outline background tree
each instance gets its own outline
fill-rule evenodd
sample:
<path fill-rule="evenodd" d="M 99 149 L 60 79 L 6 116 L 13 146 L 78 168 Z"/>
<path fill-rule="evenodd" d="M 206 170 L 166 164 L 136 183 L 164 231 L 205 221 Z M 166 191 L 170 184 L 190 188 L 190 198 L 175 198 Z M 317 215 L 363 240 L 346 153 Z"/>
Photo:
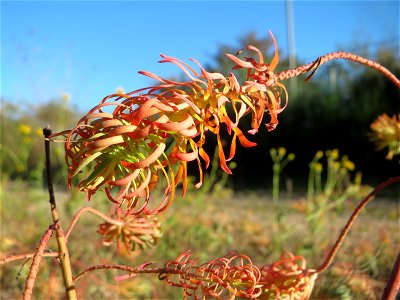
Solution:
<path fill-rule="evenodd" d="M 235 187 L 264 187 L 266 172 L 272 167 L 266 149 L 282 146 L 295 153 L 297 158 L 286 171 L 296 178 L 300 186 L 305 186 L 302 181 L 306 174 L 309 162 L 316 151 L 324 149 L 328 144 L 330 148 L 336 148 L 353 159 L 358 170 L 362 171 L 365 182 L 373 184 L 395 174 L 398 165 L 396 161 L 386 161 L 384 152 L 376 152 L 368 136 L 369 126 L 378 115 L 384 113 L 391 115 L 400 112 L 400 97 L 398 89 L 388 80 L 373 70 L 351 63 L 335 61 L 329 63 L 329 67 L 322 66 L 310 81 L 303 83 L 299 77 L 296 94 L 289 92 L 289 104 L 285 111 L 279 115 L 279 124 L 275 130 L 269 133 L 264 127 L 254 136 L 250 136 L 251 140 L 257 142 L 261 146 L 249 149 L 238 148 L 238 154 L 235 160 L 241 162 L 235 170 Z M 267 53 L 266 57 L 272 57 L 273 48 L 270 40 L 263 36 L 259 37 L 254 33 L 250 33 L 233 45 L 222 44 L 218 48 L 217 53 L 207 65 L 206 69 L 211 71 L 218 70 L 223 73 L 235 72 L 238 78 L 244 79 L 244 75 L 232 70 L 232 64 L 224 53 L 235 53 L 248 45 L 253 45 L 260 49 L 263 53 Z M 400 73 L 399 56 L 395 49 L 385 46 L 381 47 L 374 53 L 367 44 L 360 48 L 356 44 L 346 47 L 355 48 L 352 53 L 357 53 L 356 49 L 361 49 L 362 53 L 368 52 L 368 57 L 389 68 L 397 77 Z M 288 58 L 281 55 L 278 68 L 283 69 L 288 67 Z M 299 65 L 308 62 L 303 62 L 297 59 Z M 254 169 L 254 163 L 260 168 Z"/>

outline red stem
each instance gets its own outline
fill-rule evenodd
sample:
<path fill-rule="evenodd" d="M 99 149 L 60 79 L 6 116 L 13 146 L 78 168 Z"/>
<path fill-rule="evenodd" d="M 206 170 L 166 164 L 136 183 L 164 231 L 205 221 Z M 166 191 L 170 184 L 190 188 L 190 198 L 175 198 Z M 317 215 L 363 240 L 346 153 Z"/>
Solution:
<path fill-rule="evenodd" d="M 12 255 L 8 257 L 4 258 L 0 260 L 0 265 L 2 265 L 16 260 L 27 259 L 34 257 L 36 253 L 27 253 L 29 254 Z M 43 257 L 51 257 L 55 258 L 59 256 L 58 252 L 47 252 L 42 254 Z"/>
<path fill-rule="evenodd" d="M 389 278 L 386 286 L 383 293 L 381 300 L 394 299 L 396 299 L 396 296 L 400 288 L 400 252 L 395 263 L 393 267 L 393 269 Z"/>
<path fill-rule="evenodd" d="M 396 86 L 400 88 L 400 80 L 391 72 L 389 70 L 378 63 L 375 62 L 357 55 L 345 52 L 333 52 L 322 56 L 315 61 L 311 63 L 292 69 L 288 70 L 275 74 L 277 80 L 280 81 L 288 79 L 308 72 L 312 70 L 317 70 L 318 66 L 323 64 L 334 59 L 344 59 L 349 60 L 365 65 L 374 69 L 378 71 L 384 75 L 393 82 Z"/>
<path fill-rule="evenodd" d="M 39 269 L 39 265 L 47 245 L 54 231 L 54 225 L 51 225 L 47 230 L 41 239 L 39 246 L 34 256 L 30 267 L 30 271 L 26 282 L 25 289 L 23 295 L 23 300 L 27 300 L 31 299 L 34 285 L 37 274 Z"/>
<path fill-rule="evenodd" d="M 320 273 L 324 271 L 328 268 L 335 256 L 348 232 L 350 228 L 361 211 L 374 197 L 380 191 L 392 183 L 400 181 L 400 176 L 391 178 L 377 186 L 367 197 L 363 199 L 352 214 L 342 231 L 334 246 L 331 249 L 327 257 L 323 263 L 316 269 L 316 273 Z"/>
<path fill-rule="evenodd" d="M 92 271 L 106 269 L 112 269 L 121 270 L 134 274 L 150 273 L 161 274 L 186 274 L 184 271 L 180 270 L 165 268 L 151 268 L 135 267 L 131 267 L 124 265 L 116 264 L 106 265 L 108 264 L 105 264 L 101 265 L 96 265 L 89 267 L 74 277 L 74 282 L 76 283 L 78 279 L 87 273 Z"/>
<path fill-rule="evenodd" d="M 87 206 L 82 208 L 77 212 L 73 218 L 69 227 L 66 232 L 65 237 L 67 241 L 75 225 L 82 214 L 86 212 L 89 212 L 101 218 L 105 221 L 111 224 L 113 224 L 117 226 L 121 226 L 125 223 L 123 221 L 111 218 L 95 209 Z"/>

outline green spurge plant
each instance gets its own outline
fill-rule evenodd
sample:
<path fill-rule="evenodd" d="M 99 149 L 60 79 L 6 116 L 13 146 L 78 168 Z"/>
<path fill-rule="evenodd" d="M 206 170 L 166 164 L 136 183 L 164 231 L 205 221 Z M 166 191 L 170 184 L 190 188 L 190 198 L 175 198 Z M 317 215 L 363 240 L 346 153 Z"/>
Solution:
<path fill-rule="evenodd" d="M 75 286 L 80 278 L 89 272 L 101 269 L 118 269 L 127 273 L 114 279 L 121 281 L 146 273 L 157 274 L 159 279 L 174 287 L 182 288 L 184 298 L 204 299 L 210 297 L 221 299 L 233 299 L 239 297 L 254 299 L 307 299 L 311 296 L 316 278 L 329 267 L 352 224 L 362 209 L 377 193 L 390 184 L 400 181 L 400 177 L 392 178 L 381 184 L 360 203 L 352 215 L 323 263 L 318 268 L 309 268 L 304 257 L 286 253 L 277 262 L 257 267 L 247 255 L 232 253 L 199 265 L 187 250 L 161 267 L 152 267 L 148 261 L 137 267 L 115 264 L 104 264 L 89 266 L 75 276 L 71 266 L 68 245 L 70 233 L 83 213 L 92 213 L 104 221 L 97 229 L 107 247 L 114 239 L 119 247 L 122 242 L 126 249 L 144 248 L 153 245 L 161 236 L 159 223 L 155 216 L 167 209 L 172 203 L 177 185 L 182 183 L 182 194 L 186 193 L 188 162 L 197 160 L 199 172 L 199 181 L 196 187 L 201 187 L 203 177 L 202 160 L 207 168 L 211 160 L 203 147 L 208 140 L 207 132 L 217 137 L 219 165 L 227 173 L 232 173 L 227 164 L 235 155 L 238 140 L 243 147 L 257 146 L 245 136 L 256 134 L 265 116 L 267 116 L 266 128 L 270 131 L 278 125 L 278 115 L 286 108 L 288 96 L 282 81 L 311 71 L 307 80 L 312 76 L 319 66 L 333 59 L 348 59 L 365 65 L 380 71 L 400 88 L 400 81 L 388 70 L 379 64 L 353 54 L 336 52 L 322 56 L 312 63 L 290 70 L 274 73 L 279 60 L 277 43 L 271 33 L 275 48 L 275 53 L 270 63 L 265 62 L 262 54 L 256 47 L 248 46 L 246 50 L 255 54 L 259 59 L 227 54 L 234 64 L 235 69 L 243 68 L 247 70 L 247 79 L 241 84 L 234 75 L 207 72 L 199 63 L 192 59 L 200 71 L 176 58 L 162 55 L 161 63 L 173 63 L 187 75 L 187 81 L 179 82 L 162 78 L 145 70 L 139 73 L 159 81 L 159 85 L 141 89 L 125 94 L 119 93 L 108 96 L 86 114 L 73 129 L 50 135 L 49 129 L 45 129 L 47 168 L 51 209 L 53 222 L 41 240 L 35 253 L 2 258 L 1 264 L 24 258 L 32 258 L 31 267 L 23 295 L 23 299 L 30 299 L 41 259 L 45 257 L 55 257 L 59 260 L 63 275 L 67 299 L 77 299 Z M 77 185 L 80 190 L 86 192 L 89 198 L 99 191 L 104 191 L 113 204 L 113 213 L 111 217 L 89 207 L 82 208 L 74 217 L 66 233 L 62 230 L 51 181 L 49 152 L 50 141 L 64 136 L 66 154 L 65 158 L 69 169 L 69 187 L 76 183 L 74 177 L 81 177 Z M 389 298 L 396 292 L 395 282 L 399 273 L 398 262 L 385 292 Z M 51 236 L 55 231 L 59 250 L 51 253 L 45 251 Z M 232 137 L 228 154 L 224 150 L 221 135 L 224 129 Z M 244 115 L 251 115 L 251 129 L 243 133 L 241 120 Z M 162 187 L 163 196 L 158 203 L 154 191 L 156 186 Z"/>
<path fill-rule="evenodd" d="M 280 174 L 288 163 L 289 161 L 293 161 L 295 159 L 295 155 L 293 153 L 289 153 L 285 158 L 286 153 L 286 149 L 282 147 L 277 148 L 279 149 L 271 148 L 270 151 L 270 155 L 272 159 L 273 163 L 273 187 L 272 196 L 274 207 L 279 200 L 279 184 Z"/>
<path fill-rule="evenodd" d="M 308 182 L 307 203 L 307 220 L 313 232 L 318 231 L 322 217 L 327 211 L 335 209 L 340 214 L 343 210 L 345 201 L 349 199 L 359 198 L 363 196 L 361 182 L 361 173 L 357 172 L 352 181 L 350 172 L 355 170 L 355 165 L 346 155 L 340 156 L 338 149 L 334 149 L 325 151 L 326 163 L 326 174 L 324 174 L 324 165 L 319 161 L 324 155 L 322 151 L 318 151 L 309 165 L 310 170 Z M 323 173 L 326 178 L 322 179 Z"/>

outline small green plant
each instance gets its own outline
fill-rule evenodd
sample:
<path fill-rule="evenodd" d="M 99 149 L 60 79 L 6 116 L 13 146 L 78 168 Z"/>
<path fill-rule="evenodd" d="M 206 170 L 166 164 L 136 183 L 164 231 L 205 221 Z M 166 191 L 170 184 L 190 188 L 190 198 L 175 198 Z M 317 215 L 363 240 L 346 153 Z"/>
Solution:
<path fill-rule="evenodd" d="M 286 157 L 286 149 L 282 147 L 277 148 L 279 149 L 273 148 L 270 149 L 270 155 L 272 159 L 273 163 L 273 181 L 272 179 L 273 185 L 272 195 L 273 203 L 274 208 L 277 204 L 279 200 L 280 186 L 279 188 L 280 179 L 280 175 L 287 164 L 295 159 L 295 155 L 293 153 L 289 153 Z"/>
<path fill-rule="evenodd" d="M 14 138 L 21 140 L 22 142 L 15 146 L 4 142 L 0 143 L 2 166 L 2 171 L 4 175 L 8 175 L 12 178 L 20 178 L 26 180 L 39 186 L 43 186 L 42 174 L 44 169 L 43 166 L 43 160 L 39 161 L 34 160 L 30 157 L 34 152 L 38 150 L 38 140 L 41 144 L 42 128 L 35 128 L 29 124 L 20 122 L 14 125 L 17 127 L 17 131 L 13 130 Z"/>
<path fill-rule="evenodd" d="M 307 205 L 307 219 L 313 232 L 317 232 L 320 228 L 322 216 L 333 209 L 339 214 L 343 211 L 343 207 L 347 199 L 356 199 L 363 196 L 363 191 L 361 183 L 361 173 L 357 172 L 352 180 L 351 172 L 355 170 L 355 166 L 353 162 L 349 160 L 346 155 L 340 156 L 338 149 L 334 149 L 325 151 L 326 162 L 325 166 L 319 161 L 324 155 L 322 151 L 318 151 L 309 165 L 310 171 L 308 180 Z M 324 174 L 324 168 L 326 171 Z"/>
<path fill-rule="evenodd" d="M 62 98 L 58 97 L 45 103 L 29 106 L 22 104 L 15 104 L 2 99 L 0 114 L 0 125 L 1 129 L 0 146 L 0 164 L 2 179 L 21 180 L 29 182 L 31 186 L 44 187 L 44 181 L 43 137 L 42 130 L 43 125 L 49 125 L 54 129 L 60 130 L 64 128 L 72 126 L 78 118 L 78 114 L 69 107 L 68 102 L 68 94 L 64 94 Z M 66 175 L 66 169 L 64 159 L 64 155 L 63 144 L 55 144 L 51 153 L 53 162 L 53 182 L 65 185 Z"/>
<path fill-rule="evenodd" d="M 308 184 L 307 201 L 308 199 L 307 205 L 308 203 L 307 210 L 312 212 L 313 208 L 313 198 L 315 193 L 321 193 L 322 191 L 321 180 L 321 175 L 323 168 L 322 164 L 318 161 L 323 157 L 323 153 L 322 151 L 318 151 L 315 155 L 312 161 L 310 162 L 309 166 L 310 172 L 309 170 Z"/>
<path fill-rule="evenodd" d="M 223 196 L 232 192 L 231 190 L 226 188 L 228 182 L 229 174 L 225 172 L 221 172 L 221 170 L 218 166 L 218 146 L 214 152 L 209 173 L 204 174 L 203 184 L 200 189 L 195 189 L 195 182 L 196 178 L 193 176 L 188 176 L 188 194 L 185 200 L 190 201 L 195 198 L 199 203 L 200 206 L 205 203 L 206 197 L 210 197 L 213 199 L 222 198 L 226 198 Z M 229 162 L 228 167 L 233 171 L 236 167 L 236 162 Z"/>

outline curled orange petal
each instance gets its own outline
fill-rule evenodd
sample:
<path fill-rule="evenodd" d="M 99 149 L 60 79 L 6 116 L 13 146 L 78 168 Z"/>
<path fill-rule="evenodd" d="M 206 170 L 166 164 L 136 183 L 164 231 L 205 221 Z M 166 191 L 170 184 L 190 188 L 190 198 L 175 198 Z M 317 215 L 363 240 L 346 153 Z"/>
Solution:
<path fill-rule="evenodd" d="M 195 160 L 198 156 L 198 152 L 196 149 L 195 151 L 187 153 L 182 153 L 180 152 L 176 153 L 172 153 L 171 155 L 179 160 L 184 161 L 191 161 Z"/>
<path fill-rule="evenodd" d="M 229 168 L 226 163 L 226 160 L 222 145 L 221 138 L 220 140 L 220 136 L 218 133 L 217 137 L 218 145 L 218 152 L 220 165 L 221 167 L 226 173 L 231 174 L 232 174 L 231 170 Z"/>
<path fill-rule="evenodd" d="M 114 136 L 97 140 L 94 141 L 89 143 L 88 147 L 91 149 L 102 148 L 112 146 L 110 145 L 120 144 L 124 142 L 123 136 L 117 135 L 119 136 Z"/>
<path fill-rule="evenodd" d="M 275 50 L 273 58 L 270 64 L 270 69 L 271 71 L 275 70 L 276 67 L 279 61 L 279 58 L 278 47 L 275 39 L 274 36 L 271 31 L 269 33 L 273 42 Z"/>
<path fill-rule="evenodd" d="M 188 114 L 185 119 L 183 121 L 179 122 L 172 122 L 162 123 L 154 122 L 154 124 L 157 128 L 168 131 L 178 131 L 187 129 L 193 125 L 193 120 Z"/>
<path fill-rule="evenodd" d="M 123 125 L 116 127 L 110 130 L 109 135 L 109 137 L 116 136 L 135 131 L 137 128 L 137 126 L 135 125 Z"/>
<path fill-rule="evenodd" d="M 130 182 L 137 178 L 141 171 L 141 169 L 136 169 L 135 171 L 124 178 L 118 180 L 110 181 L 109 182 L 110 185 L 114 185 L 119 186 L 127 185 Z"/>
<path fill-rule="evenodd" d="M 166 145 L 165 143 L 160 143 L 154 151 L 147 157 L 141 161 L 137 162 L 130 163 L 122 161 L 121 164 L 125 167 L 131 169 L 142 169 L 147 167 L 152 163 L 156 161 L 161 155 L 164 152 Z"/>
<path fill-rule="evenodd" d="M 124 196 L 124 198 L 129 199 L 131 199 L 137 196 L 143 191 L 147 188 L 149 181 L 150 183 L 151 175 L 152 175 L 150 170 L 149 169 L 147 175 L 143 181 L 133 192 L 129 194 Z"/>
<path fill-rule="evenodd" d="M 233 128 L 233 129 L 237 136 L 242 146 L 246 147 L 247 148 L 256 146 L 257 144 L 248 140 L 244 135 L 242 131 L 237 127 Z"/>
<path fill-rule="evenodd" d="M 210 163 L 210 159 L 208 155 L 201 146 L 199 149 L 199 155 L 202 157 L 206 164 L 206 167 L 207 169 Z"/>
<path fill-rule="evenodd" d="M 233 55 L 228 53 L 226 53 L 226 56 L 233 61 L 239 66 L 245 68 L 249 68 L 249 69 L 253 68 L 253 64 L 252 64 L 249 62 L 244 61 Z"/>

